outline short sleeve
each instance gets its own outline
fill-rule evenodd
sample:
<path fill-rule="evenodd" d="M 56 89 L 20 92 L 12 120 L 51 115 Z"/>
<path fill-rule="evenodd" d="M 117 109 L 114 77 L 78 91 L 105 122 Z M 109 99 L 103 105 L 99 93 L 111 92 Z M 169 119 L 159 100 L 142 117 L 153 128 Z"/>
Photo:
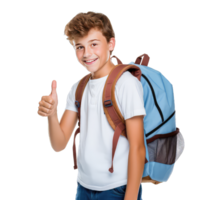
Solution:
<path fill-rule="evenodd" d="M 78 112 L 78 110 L 75 104 L 75 95 L 76 89 L 78 85 L 78 82 L 76 82 L 71 88 L 71 89 L 68 94 L 67 97 L 66 104 L 66 108 L 64 109 L 69 110 L 71 110 L 77 112 Z"/>
<path fill-rule="evenodd" d="M 123 77 L 121 76 L 118 84 L 116 88 L 115 86 L 116 92 L 115 96 L 118 104 L 118 106 L 125 120 L 132 117 L 140 115 L 146 115 L 146 113 L 144 105 L 143 94 L 143 87 L 141 82 L 134 76 L 129 72 L 127 71 L 128 72 L 124 72 Z"/>

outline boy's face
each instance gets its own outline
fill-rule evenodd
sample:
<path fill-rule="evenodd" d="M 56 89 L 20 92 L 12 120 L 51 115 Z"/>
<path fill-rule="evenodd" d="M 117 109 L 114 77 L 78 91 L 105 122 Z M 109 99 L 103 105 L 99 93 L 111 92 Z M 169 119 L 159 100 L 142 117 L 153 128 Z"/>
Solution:
<path fill-rule="evenodd" d="M 110 63 L 110 51 L 114 49 L 115 43 L 115 38 L 111 38 L 109 43 L 108 44 L 106 39 L 103 35 L 98 29 L 93 28 L 87 33 L 89 34 L 81 38 L 75 38 L 74 42 L 74 46 L 77 58 L 80 63 L 87 68 L 87 70 L 91 72 L 94 76 L 94 73 L 99 75 L 96 76 L 102 77 L 101 76 L 101 75 L 106 73 L 105 70 L 110 67 L 114 65 Z M 96 60 L 92 62 L 85 62 L 87 61 L 91 61 Z"/>

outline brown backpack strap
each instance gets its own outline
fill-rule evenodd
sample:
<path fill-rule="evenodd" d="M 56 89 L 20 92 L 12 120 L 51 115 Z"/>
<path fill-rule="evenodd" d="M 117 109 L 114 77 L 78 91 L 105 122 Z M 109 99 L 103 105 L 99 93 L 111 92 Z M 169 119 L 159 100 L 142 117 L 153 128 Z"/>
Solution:
<path fill-rule="evenodd" d="M 129 72 L 140 80 L 142 74 L 140 68 L 134 65 L 127 65 L 121 64 L 112 69 L 110 73 L 107 78 L 104 88 L 103 93 L 103 97 L 102 97 L 104 112 L 106 116 L 109 123 L 113 129 L 114 131 L 113 141 L 112 148 L 112 164 L 110 169 L 109 167 L 109 170 L 112 174 L 113 170 L 113 160 L 115 152 L 119 137 L 121 135 L 125 136 L 127 138 L 125 123 L 124 119 L 120 111 L 116 102 L 115 95 L 115 87 L 116 83 L 119 78 L 125 71 L 129 71 Z"/>
<path fill-rule="evenodd" d="M 120 57 L 116 55 L 112 55 L 111 57 L 114 61 L 116 64 L 123 64 L 124 62 Z"/>
<path fill-rule="evenodd" d="M 144 66 L 148 66 L 149 61 L 150 57 L 146 54 L 144 54 L 138 57 L 137 58 L 135 62 L 135 64 L 144 65 Z M 143 61 L 142 58 L 143 56 L 144 56 Z M 142 64 L 141 61 L 141 59 L 142 60 Z"/>
<path fill-rule="evenodd" d="M 80 133 L 80 123 L 81 119 L 80 121 L 81 102 L 83 93 L 86 86 L 88 82 L 90 77 L 91 77 L 91 73 L 87 75 L 81 79 L 77 87 L 75 95 L 75 104 L 78 110 L 78 121 L 79 119 L 78 126 L 79 126 L 76 131 L 74 135 L 73 147 L 73 151 L 74 165 L 74 169 L 77 169 L 77 165 L 76 150 L 75 139 L 77 134 Z"/>

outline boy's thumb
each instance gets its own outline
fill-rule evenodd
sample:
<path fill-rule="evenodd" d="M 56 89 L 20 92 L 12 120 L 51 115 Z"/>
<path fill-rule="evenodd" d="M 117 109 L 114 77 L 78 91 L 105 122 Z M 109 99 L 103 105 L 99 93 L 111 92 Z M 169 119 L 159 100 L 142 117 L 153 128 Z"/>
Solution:
<path fill-rule="evenodd" d="M 52 83 L 52 90 L 50 95 L 52 96 L 56 94 L 56 90 L 57 84 L 55 80 L 53 80 Z"/>

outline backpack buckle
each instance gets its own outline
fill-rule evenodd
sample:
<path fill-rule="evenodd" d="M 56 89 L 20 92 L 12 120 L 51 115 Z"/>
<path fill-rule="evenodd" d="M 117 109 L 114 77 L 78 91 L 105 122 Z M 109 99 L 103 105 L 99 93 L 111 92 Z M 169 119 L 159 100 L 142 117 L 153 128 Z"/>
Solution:
<path fill-rule="evenodd" d="M 105 107 L 109 107 L 113 105 L 111 98 L 110 100 L 108 100 L 104 101 L 104 104 Z M 106 102 L 107 102 L 110 101 L 110 103 L 105 103 Z"/>
<path fill-rule="evenodd" d="M 76 100 L 75 101 L 76 108 L 77 106 L 79 108 L 80 107 L 80 103 Z"/>

